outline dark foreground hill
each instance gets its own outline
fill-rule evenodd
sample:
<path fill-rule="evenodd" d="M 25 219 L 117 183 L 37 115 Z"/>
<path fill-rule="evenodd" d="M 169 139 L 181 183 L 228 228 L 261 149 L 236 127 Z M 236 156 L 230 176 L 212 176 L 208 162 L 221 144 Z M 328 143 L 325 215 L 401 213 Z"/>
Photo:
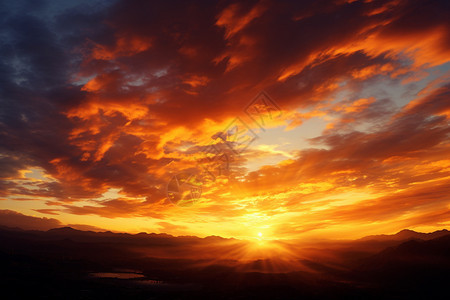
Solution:
<path fill-rule="evenodd" d="M 13 295 L 2 299 L 213 299 L 448 299 L 446 285 L 450 268 L 450 235 L 438 233 L 438 237 L 423 240 L 409 235 L 377 253 L 362 251 L 361 244 L 366 248 L 372 243 L 357 241 L 347 243 L 344 249 L 316 249 L 318 254 L 290 263 L 298 268 L 277 269 L 281 262 L 275 258 L 240 261 L 226 255 L 247 247 L 247 242 L 217 237 L 200 238 L 196 237 L 175 237 L 163 234 L 139 234 L 135 235 L 106 232 L 101 233 L 80 231 L 69 228 L 56 229 L 45 232 L 3 228 L 0 232 L 0 286 L 4 295 Z M 332 261 L 323 257 L 352 257 L 358 253 L 357 258 Z M 298 248 L 292 245 L 291 252 Z"/>

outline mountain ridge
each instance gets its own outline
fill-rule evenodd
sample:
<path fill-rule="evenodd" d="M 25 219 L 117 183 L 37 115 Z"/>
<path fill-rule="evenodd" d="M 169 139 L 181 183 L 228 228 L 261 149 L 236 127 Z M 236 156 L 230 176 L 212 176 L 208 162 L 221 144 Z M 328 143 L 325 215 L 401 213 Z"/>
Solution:
<path fill-rule="evenodd" d="M 444 236 L 450 233 L 447 229 L 443 229 L 432 232 L 427 233 L 419 232 L 412 230 L 408 229 L 404 229 L 396 233 L 389 235 L 390 234 L 372 235 L 366 236 L 362 238 L 358 239 L 358 241 L 368 241 L 372 240 L 385 241 L 398 241 L 412 239 L 430 240 L 436 238 Z"/>

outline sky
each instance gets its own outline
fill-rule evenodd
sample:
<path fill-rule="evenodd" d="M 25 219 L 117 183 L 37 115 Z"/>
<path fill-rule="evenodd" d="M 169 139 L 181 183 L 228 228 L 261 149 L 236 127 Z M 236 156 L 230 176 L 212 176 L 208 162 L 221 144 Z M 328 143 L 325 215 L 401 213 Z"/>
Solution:
<path fill-rule="evenodd" d="M 393 233 L 405 228 L 427 231 L 449 228 L 450 221 L 450 3 L 446 1 L 361 0 L 307 1 L 154 1 L 132 0 L 100 1 L 21 1 L 1 1 L 0 13 L 0 213 L 3 225 L 43 229 L 67 225 L 83 229 L 137 233 L 148 232 L 201 236 L 215 235 L 245 239 L 359 238 L 370 234 Z"/>

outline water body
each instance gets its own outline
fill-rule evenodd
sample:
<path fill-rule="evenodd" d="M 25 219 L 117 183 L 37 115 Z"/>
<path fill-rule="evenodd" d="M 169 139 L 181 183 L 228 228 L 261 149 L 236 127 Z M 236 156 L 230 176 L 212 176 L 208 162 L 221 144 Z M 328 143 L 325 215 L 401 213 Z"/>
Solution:
<path fill-rule="evenodd" d="M 90 273 L 91 276 L 98 278 L 107 278 L 126 279 L 132 279 L 145 278 L 145 276 L 143 274 L 131 272 L 110 272 L 112 273 L 104 272 L 99 272 L 95 273 Z"/>

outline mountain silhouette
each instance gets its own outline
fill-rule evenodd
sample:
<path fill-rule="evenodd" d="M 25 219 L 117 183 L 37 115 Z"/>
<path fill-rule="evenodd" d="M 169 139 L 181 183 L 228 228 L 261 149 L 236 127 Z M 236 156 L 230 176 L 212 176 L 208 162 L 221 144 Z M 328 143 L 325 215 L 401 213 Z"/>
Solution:
<path fill-rule="evenodd" d="M 402 241 L 411 239 L 415 239 L 428 240 L 436 238 L 450 234 L 450 231 L 445 229 L 429 233 L 422 233 L 407 229 L 404 229 L 397 233 L 392 235 L 384 235 L 386 234 L 378 235 L 373 235 L 364 237 L 358 240 L 363 241 L 373 240 L 384 241 Z"/>
<path fill-rule="evenodd" d="M 247 250 L 250 242 L 213 236 L 205 238 L 186 236 L 176 237 L 165 234 L 143 233 L 136 234 L 84 231 L 66 227 L 57 228 L 46 231 L 29 231 L 2 227 L 0 231 L 0 286 L 5 293 L 14 294 L 16 298 L 51 299 L 201 299 L 246 299 L 250 298 L 269 299 L 444 299 L 447 291 L 447 279 L 450 268 L 450 234 L 445 230 L 427 234 L 404 230 L 394 235 L 382 235 L 379 241 L 373 236 L 332 247 L 332 242 L 317 247 L 304 258 L 285 260 L 282 255 L 263 259 L 236 259 L 229 255 Z M 296 251 L 306 251 L 293 244 L 291 248 L 286 248 L 291 255 Z M 379 250 L 370 249 L 371 245 L 391 245 Z M 121 273 L 125 279 L 119 279 Z"/>

